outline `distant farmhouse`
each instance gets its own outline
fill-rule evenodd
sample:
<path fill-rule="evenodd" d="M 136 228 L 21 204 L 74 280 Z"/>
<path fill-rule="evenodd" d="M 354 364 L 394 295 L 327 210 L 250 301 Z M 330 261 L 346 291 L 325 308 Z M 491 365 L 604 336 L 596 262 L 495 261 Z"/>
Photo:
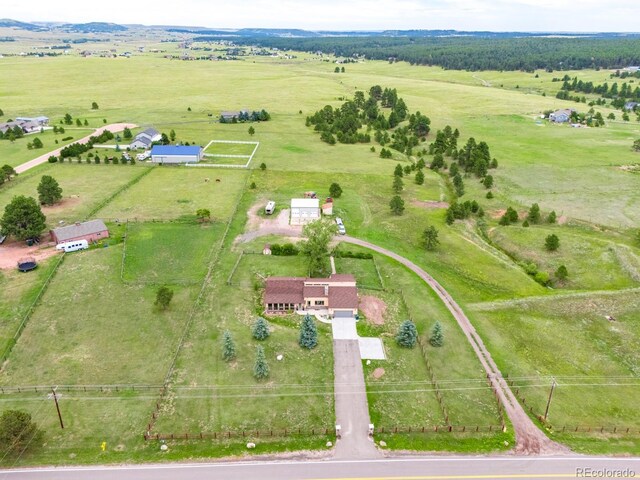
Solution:
<path fill-rule="evenodd" d="M 564 123 L 569 121 L 572 113 L 576 110 L 573 109 L 561 109 L 549 114 L 549 120 L 556 123 Z"/>
<path fill-rule="evenodd" d="M 39 116 L 37 117 L 18 117 L 13 121 L 0 123 L 0 131 L 4 134 L 10 130 L 14 130 L 17 128 L 21 129 L 24 134 L 40 132 L 44 126 L 47 126 L 49 122 L 49 118 L 45 116 Z"/>
<path fill-rule="evenodd" d="M 227 123 L 250 122 L 266 121 L 270 120 L 270 114 L 263 109 L 259 111 L 251 111 L 244 109 L 245 110 L 233 111 L 222 111 L 219 118 L 220 123 Z"/>
<path fill-rule="evenodd" d="M 58 228 L 51 230 L 51 234 L 53 239 L 56 244 L 81 240 L 87 240 L 89 243 L 104 239 L 109 237 L 108 229 L 102 220 L 97 219 L 81 223 L 79 222 L 72 225 Z"/>
<path fill-rule="evenodd" d="M 161 145 L 154 145 L 151 151 L 151 159 L 153 163 L 164 164 L 173 164 L 196 163 L 202 159 L 203 155 L 203 148 L 199 146 L 183 146 Z"/>
<path fill-rule="evenodd" d="M 636 110 L 639 104 L 638 102 L 627 102 L 624 106 L 624 110 L 628 111 L 632 111 Z"/>
<path fill-rule="evenodd" d="M 306 310 L 326 311 L 329 315 L 336 317 L 355 316 L 358 311 L 358 298 L 356 282 L 354 276 L 349 274 L 333 274 L 328 278 L 276 277 L 267 277 L 264 299 L 265 311 L 269 313 L 283 313 L 289 311 Z"/>
<path fill-rule="evenodd" d="M 153 142 L 161 141 L 161 134 L 156 130 L 152 128 L 149 128 L 137 134 L 132 142 L 131 141 L 130 148 L 133 149 L 146 149 L 150 148 Z"/>
<path fill-rule="evenodd" d="M 295 199 L 291 199 L 290 207 L 290 225 L 303 225 L 320 219 L 320 208 L 319 199 L 315 198 L 299 198 Z"/>

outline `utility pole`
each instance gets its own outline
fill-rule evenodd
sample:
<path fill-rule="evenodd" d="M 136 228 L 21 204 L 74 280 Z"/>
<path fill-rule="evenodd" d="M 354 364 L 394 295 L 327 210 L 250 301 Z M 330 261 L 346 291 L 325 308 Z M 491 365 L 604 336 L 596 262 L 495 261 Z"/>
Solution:
<path fill-rule="evenodd" d="M 64 429 L 63 418 L 62 420 L 61 412 L 59 406 L 58 399 L 56 393 L 55 388 L 52 387 L 52 394 L 55 404 L 60 423 L 61 429 Z"/>
<path fill-rule="evenodd" d="M 544 421 L 546 422 L 553 394 L 556 386 L 556 384 L 555 377 L 552 382 L 551 388 L 549 394 L 548 400 L 545 411 L 544 417 Z"/>

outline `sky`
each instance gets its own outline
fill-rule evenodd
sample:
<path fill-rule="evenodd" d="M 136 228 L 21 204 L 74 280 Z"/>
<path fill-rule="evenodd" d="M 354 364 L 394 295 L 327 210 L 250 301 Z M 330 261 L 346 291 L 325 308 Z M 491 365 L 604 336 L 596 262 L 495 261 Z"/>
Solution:
<path fill-rule="evenodd" d="M 104 2 L 93 0 L 2 0 L 1 16 L 23 21 L 55 21 L 79 23 L 97 21 L 129 24 L 201 26 L 215 28 L 238 28 L 251 27 L 274 28 L 297 28 L 311 30 L 449 29 L 464 30 L 571 32 L 640 32 L 640 0 L 616 0 L 612 3 L 600 0 L 234 0 L 183 0 L 164 2 L 157 0 L 108 0 Z"/>

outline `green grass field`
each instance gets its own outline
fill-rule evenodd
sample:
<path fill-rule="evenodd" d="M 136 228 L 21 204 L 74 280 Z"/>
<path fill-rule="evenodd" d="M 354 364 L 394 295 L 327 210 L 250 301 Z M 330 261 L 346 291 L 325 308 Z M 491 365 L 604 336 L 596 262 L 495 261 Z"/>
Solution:
<path fill-rule="evenodd" d="M 123 264 L 123 280 L 133 283 L 164 284 L 195 284 L 201 282 L 207 272 L 208 258 L 217 241 L 221 237 L 224 225 L 220 223 L 197 225 L 189 224 L 155 223 L 129 224 L 127 230 L 126 252 Z"/>
<path fill-rule="evenodd" d="M 167 220 L 181 218 L 195 219 L 196 210 L 202 208 L 210 209 L 212 219 L 226 221 L 231 213 L 239 193 L 244 185 L 247 172 L 231 170 L 216 170 L 180 167 L 155 167 L 152 172 L 117 198 L 99 213 L 108 218 L 147 220 Z"/>
<path fill-rule="evenodd" d="M 87 215 L 124 185 L 139 175 L 145 173 L 144 167 L 124 165 L 54 164 L 47 164 L 17 177 L 9 183 L 0 187 L 0 211 L 4 211 L 4 207 L 9 203 L 14 196 L 25 195 L 38 199 L 37 187 L 40 182 L 42 175 L 49 175 L 56 179 L 62 189 L 62 201 L 50 207 L 43 207 L 42 210 L 47 218 L 47 223 L 50 228 L 55 228 L 61 220 L 69 223 L 85 220 Z"/>
<path fill-rule="evenodd" d="M 232 242 L 244 230 L 247 209 L 270 198 L 281 207 L 310 189 L 325 197 L 333 181 L 345 190 L 333 209 L 343 219 L 348 233 L 392 250 L 421 266 L 441 282 L 469 315 L 504 374 L 508 373 L 535 414 L 543 410 L 551 376 L 559 383 L 549 419 L 553 426 L 580 424 L 637 426 L 638 328 L 639 246 L 632 241 L 640 221 L 638 176 L 619 167 L 640 162 L 630 145 L 640 134 L 640 122 L 608 121 L 604 128 L 575 129 L 537 121 L 543 110 L 570 107 L 585 111 L 589 106 L 556 100 L 559 72 L 460 72 L 396 63 L 366 61 L 348 65 L 346 74 L 334 75 L 332 65 L 301 53 L 298 59 L 251 57 L 236 62 L 170 61 L 158 53 L 136 55 L 131 59 L 82 58 L 74 54 L 58 58 L 0 57 L 0 99 L 5 118 L 44 113 L 56 123 L 68 112 L 96 127 L 121 120 L 176 133 L 176 140 L 205 146 L 211 139 L 261 142 L 250 170 L 71 164 L 43 165 L 0 186 L 0 210 L 17 194 L 33 195 L 42 174 L 54 175 L 63 189 L 64 202 L 45 211 L 49 227 L 89 216 L 143 222 L 180 220 L 175 223 L 131 223 L 122 283 L 122 244 L 67 256 L 0 374 L 0 385 L 111 383 L 162 383 L 186 321 L 194 314 L 155 429 L 168 432 L 297 426 L 307 429 L 333 424 L 333 365 L 329 329 L 321 327 L 320 347 L 308 353 L 297 346 L 296 318 L 274 319 L 274 335 L 264 343 L 272 372 L 271 381 L 258 385 L 251 376 L 255 344 L 249 326 L 259 311 L 260 275 L 307 275 L 305 258 L 244 254 L 231 278 L 242 248 L 259 252 L 264 244 L 284 241 L 271 236 L 240 246 Z M 422 282 L 391 260 L 375 256 L 382 283 L 372 261 L 336 258 L 338 271 L 348 271 L 390 306 L 384 326 L 359 326 L 363 333 L 382 334 L 390 360 L 365 366 L 372 418 L 378 425 L 442 423 L 420 350 L 402 351 L 392 341 L 399 322 L 411 316 L 424 340 L 436 319 L 444 325 L 445 346 L 426 349 L 453 425 L 498 425 L 496 405 L 474 353 L 445 307 Z M 453 201 L 442 176 L 426 169 L 424 186 L 415 185 L 412 174 L 404 179 L 405 214 L 396 217 L 389 212 L 393 167 L 411 161 L 400 154 L 384 160 L 366 144 L 328 146 L 304 122 L 308 114 L 376 84 L 397 89 L 410 109 L 431 117 L 432 133 L 448 124 L 461 131 L 460 146 L 470 137 L 487 142 L 498 163 L 492 201 L 475 178 L 465 177 L 465 200 L 477 200 L 486 213 L 488 241 L 473 220 L 446 226 L 443 206 L 425 203 Z M 140 441 L 157 396 L 140 394 L 101 401 L 69 397 L 72 431 L 55 432 L 55 416 L 35 416 L 47 430 L 48 446 L 24 463 L 60 463 L 161 459 L 156 450 Z M 0 279 L 0 338 L 6 344 L 52 263 L 46 263 L 28 278 L 4 271 Z M 503 449 L 514 440 L 507 434 L 448 436 L 383 435 L 391 448 L 468 451 Z M 638 451 L 638 437 L 553 433 L 578 451 Z M 498 227 L 497 216 L 509 205 L 524 213 L 536 201 L 545 214 L 554 209 L 563 220 L 557 225 Z M 550 290 L 534 282 L 512 258 L 531 260 L 550 273 L 563 263 L 569 269 L 569 281 Z M 27 139 L 0 143 L 0 163 L 19 164 L 54 148 L 54 134 L 45 132 L 43 150 L 26 150 Z M 249 124 L 218 124 L 220 110 L 266 108 L 272 120 L 254 124 L 255 136 L 248 135 Z M 167 313 L 154 311 L 155 287 L 146 282 L 181 283 Z M 220 337 L 224 328 L 234 332 L 239 359 L 230 365 L 220 361 Z M 228 226 L 229 230 L 198 303 L 193 303 L 209 266 L 206 257 Z M 174 442 L 171 455 L 177 458 L 208 456 L 207 448 Z M 268 445 L 258 452 L 324 445 L 325 440 L 293 440 Z M 431 253 L 423 249 L 420 235 L 428 225 L 438 228 L 440 247 Z M 192 225 L 198 208 L 209 208 L 214 221 L 210 227 Z M 249 155 L 251 146 L 214 146 L 207 152 Z M 553 254 L 543 250 L 544 237 L 553 231 L 561 238 L 561 248 Z M 599 83 L 607 80 L 609 71 L 566 72 Z M 2 404 L 34 409 L 39 402 L 12 397 Z M 224 442 L 217 447 L 220 454 L 241 452 L 242 442 Z M 177 45 L 151 38 L 148 46 L 178 53 Z M 136 49 L 138 39 L 125 35 L 117 48 Z M 148 72 L 140 82 L 123 81 L 134 71 Z M 121 450 L 97 451 L 102 438 Z M 43 34 L 33 33 L 28 41 L 46 45 Z M 242 159 L 216 158 L 214 163 L 245 163 Z M 371 374 L 380 365 L 387 373 L 377 381 Z M 77 137 L 89 130 L 70 130 L 64 135 Z M 81 48 L 104 48 L 105 43 L 91 42 Z M 595 106 L 606 117 L 613 109 Z M 617 377 L 634 385 L 615 385 Z M 124 230 L 110 224 L 119 238 Z M 90 405 L 105 405 L 96 414 Z"/>

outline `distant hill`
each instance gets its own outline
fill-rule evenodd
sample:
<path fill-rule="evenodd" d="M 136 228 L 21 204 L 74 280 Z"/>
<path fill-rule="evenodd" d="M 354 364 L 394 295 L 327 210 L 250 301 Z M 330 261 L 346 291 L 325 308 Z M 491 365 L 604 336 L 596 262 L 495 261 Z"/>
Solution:
<path fill-rule="evenodd" d="M 0 19 L 0 27 L 9 28 L 14 28 L 32 31 L 39 31 L 44 29 L 42 27 L 34 24 L 22 22 L 10 19 Z"/>
<path fill-rule="evenodd" d="M 101 22 L 89 22 L 91 23 L 75 24 L 64 24 L 61 28 L 69 32 L 92 33 L 109 33 L 127 31 L 127 27 L 118 24 Z"/>

